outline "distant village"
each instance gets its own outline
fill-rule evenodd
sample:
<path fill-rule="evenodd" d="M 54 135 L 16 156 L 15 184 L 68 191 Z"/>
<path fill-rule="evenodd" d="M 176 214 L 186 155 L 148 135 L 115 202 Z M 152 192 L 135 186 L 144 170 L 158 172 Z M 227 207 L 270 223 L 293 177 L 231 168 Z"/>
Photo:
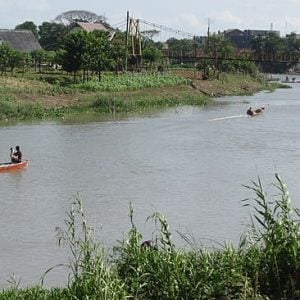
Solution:
<path fill-rule="evenodd" d="M 30 30 L 22 29 L 0 29 L 0 44 L 7 43 L 11 47 L 16 50 L 27 52 L 38 50 L 43 48 L 40 44 L 37 36 L 33 34 Z M 280 37 L 280 32 L 272 30 L 259 30 L 249 29 L 245 30 L 235 29 L 228 29 L 222 32 L 212 33 L 224 37 L 228 41 L 237 49 L 250 49 L 252 45 L 252 41 L 254 37 L 259 36 L 265 36 L 269 34 L 273 34 Z M 112 28 L 110 28 L 101 22 L 75 21 L 69 25 L 69 32 L 75 32 L 79 30 L 83 30 L 89 32 L 96 30 L 110 31 L 110 39 L 113 39 L 115 32 Z M 196 38 L 199 44 L 204 45 L 209 38 L 208 34 L 207 36 L 197 36 Z M 296 35 L 297 39 L 300 39 L 300 35 Z"/>
<path fill-rule="evenodd" d="M 146 21 L 127 17 L 126 32 L 110 26 L 104 17 L 85 11 L 69 11 L 60 15 L 50 22 L 44 22 L 38 27 L 31 20 L 18 25 L 12 30 L 0 29 L 0 45 L 7 45 L 12 49 L 30 55 L 34 65 L 49 65 L 61 66 L 67 73 L 75 70 L 68 62 L 69 58 L 61 56 L 62 43 L 65 38 L 73 33 L 83 32 L 91 36 L 100 31 L 106 38 L 97 44 L 97 53 L 90 54 L 104 66 L 100 68 L 107 69 L 109 60 L 99 57 L 100 45 L 109 44 L 102 49 L 112 46 L 115 52 L 108 50 L 106 54 L 122 72 L 127 70 L 129 65 L 132 70 L 141 70 L 145 68 L 159 68 L 163 65 L 183 65 L 200 67 L 204 59 L 218 60 L 227 60 L 231 59 L 252 61 L 258 64 L 266 71 L 274 71 L 281 72 L 297 68 L 300 56 L 300 36 L 294 33 L 287 34 L 284 38 L 280 36 L 280 32 L 275 30 L 237 29 L 231 29 L 210 33 L 209 28 L 206 36 L 189 35 L 188 38 L 176 38 L 171 36 L 167 39 L 162 41 L 154 36 L 168 28 L 147 22 L 157 27 L 146 31 L 142 31 L 139 24 Z M 6 64 L 0 61 L 5 71 Z M 0 58 L 4 55 L 5 51 L 0 52 Z M 48 55 L 57 56 L 52 59 Z M 68 49 L 71 56 L 72 49 Z M 274 62 L 282 64 L 276 66 Z M 162 63 L 162 58 L 166 59 Z M 15 64 L 10 67 L 15 68 Z"/>

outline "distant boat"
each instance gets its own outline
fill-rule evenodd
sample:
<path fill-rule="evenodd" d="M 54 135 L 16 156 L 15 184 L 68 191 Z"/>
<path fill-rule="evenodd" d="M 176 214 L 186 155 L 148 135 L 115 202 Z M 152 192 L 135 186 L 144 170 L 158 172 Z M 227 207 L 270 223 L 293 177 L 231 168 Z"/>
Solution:
<path fill-rule="evenodd" d="M 262 108 L 258 108 L 253 111 L 251 108 L 251 106 L 247 111 L 247 113 L 246 113 L 248 117 L 252 117 L 257 116 L 261 114 L 265 111 L 265 106 L 260 107 Z"/>
<path fill-rule="evenodd" d="M 252 117 L 257 116 L 262 114 L 264 111 L 262 110 L 258 111 L 256 111 L 252 114 L 254 115 L 249 116 Z"/>
<path fill-rule="evenodd" d="M 29 161 L 27 160 L 25 160 L 19 163 L 10 163 L 12 162 L 6 163 L 0 163 L 0 172 L 4 172 L 18 170 L 27 167 L 29 165 Z"/>
<path fill-rule="evenodd" d="M 300 81 L 296 81 L 296 77 L 293 77 L 291 81 L 288 76 L 285 78 L 285 80 L 280 81 L 283 83 L 300 83 Z"/>
<path fill-rule="evenodd" d="M 300 81 L 284 80 L 280 82 L 284 83 L 300 83 Z"/>

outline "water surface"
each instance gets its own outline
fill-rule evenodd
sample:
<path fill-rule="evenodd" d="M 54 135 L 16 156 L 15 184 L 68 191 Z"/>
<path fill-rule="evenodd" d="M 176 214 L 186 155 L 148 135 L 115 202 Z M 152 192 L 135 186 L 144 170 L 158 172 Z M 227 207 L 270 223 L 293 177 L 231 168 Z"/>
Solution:
<path fill-rule="evenodd" d="M 222 243 L 226 241 L 237 244 L 248 220 L 248 210 L 242 206 L 242 199 L 255 195 L 243 186 L 260 177 L 268 190 L 274 179 L 274 173 L 278 172 L 288 184 L 293 200 L 293 205 L 299 207 L 300 131 L 299 121 L 300 107 L 300 85 L 294 84 L 292 89 L 277 90 L 273 93 L 262 92 L 250 97 L 229 97 L 218 99 L 219 105 L 204 108 L 186 107 L 174 108 L 126 118 L 102 120 L 98 115 L 88 120 L 75 121 L 23 123 L 0 127 L 0 161 L 8 161 L 10 147 L 19 144 L 22 148 L 25 158 L 30 159 L 30 166 L 24 171 L 0 174 L 1 205 L 0 218 L 1 231 L 0 252 L 0 286 L 5 287 L 10 274 L 15 273 L 22 281 L 23 285 L 37 283 L 42 273 L 55 264 L 67 262 L 66 251 L 56 245 L 55 226 L 63 227 L 66 214 L 75 195 L 79 193 L 84 202 L 88 219 L 105 247 L 111 249 L 130 227 L 128 215 L 130 202 L 135 210 L 135 222 L 146 239 L 150 239 L 155 226 L 150 222 L 145 223 L 146 218 L 156 211 L 163 213 L 169 221 L 177 246 L 185 246 L 176 234 L 176 230 L 185 233 L 191 233 L 198 244 L 211 245 L 211 240 Z M 46 277 L 46 285 L 64 284 L 66 277 L 60 268 Z M 266 112 L 261 116 L 250 118 L 243 116 L 249 106 L 256 107 L 266 104 Z"/>

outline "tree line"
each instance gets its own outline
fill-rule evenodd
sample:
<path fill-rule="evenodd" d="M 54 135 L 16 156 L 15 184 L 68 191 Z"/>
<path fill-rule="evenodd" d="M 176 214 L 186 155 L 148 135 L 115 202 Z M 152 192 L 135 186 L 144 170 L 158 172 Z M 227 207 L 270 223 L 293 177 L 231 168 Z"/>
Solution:
<path fill-rule="evenodd" d="M 148 70 L 169 64 L 176 64 L 196 67 L 204 72 L 205 76 L 209 76 L 217 70 L 222 72 L 235 71 L 243 71 L 249 73 L 255 72 L 255 65 L 245 60 L 250 59 L 286 59 L 298 61 L 300 54 L 300 40 L 294 32 L 284 38 L 279 36 L 272 32 L 262 35 L 253 36 L 248 49 L 238 49 L 221 34 L 213 34 L 204 41 L 199 37 L 187 39 L 179 39 L 171 38 L 164 42 L 155 42 L 153 37 L 160 32 L 154 30 L 141 33 L 143 37 L 141 44 L 141 55 L 131 55 L 130 43 L 126 48 L 126 32 L 117 30 L 114 38 L 110 42 L 107 32 L 101 31 L 86 32 L 82 30 L 74 33 L 69 32 L 69 26 L 61 23 L 49 22 L 43 22 L 39 27 L 29 20 L 16 26 L 15 29 L 24 29 L 31 30 L 38 40 L 42 48 L 26 54 L 13 49 L 5 44 L 0 44 L 0 71 L 2 75 L 8 72 L 13 73 L 16 68 L 24 70 L 29 66 L 34 67 L 36 71 L 41 72 L 42 66 L 44 64 L 59 68 L 75 76 L 80 72 L 84 81 L 88 80 L 91 74 L 97 74 L 100 81 L 102 71 L 107 70 L 122 71 L 127 70 L 127 66 L 133 70 L 141 68 L 141 64 Z M 200 55 L 205 55 L 210 58 L 196 63 L 191 59 Z M 237 58 L 244 58 L 245 62 L 237 62 L 232 59 Z M 182 60 L 187 57 L 191 58 L 187 61 Z"/>

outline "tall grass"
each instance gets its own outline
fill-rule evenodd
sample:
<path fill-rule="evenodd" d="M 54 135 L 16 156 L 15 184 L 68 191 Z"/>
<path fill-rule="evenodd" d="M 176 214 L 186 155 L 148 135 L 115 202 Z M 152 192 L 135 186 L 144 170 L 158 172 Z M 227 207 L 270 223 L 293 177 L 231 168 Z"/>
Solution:
<path fill-rule="evenodd" d="M 300 251 L 299 210 L 292 208 L 289 194 L 285 184 L 276 173 L 276 181 L 273 186 L 277 194 L 269 199 L 259 179 L 246 187 L 255 193 L 253 199 L 244 199 L 244 205 L 249 206 L 251 214 L 249 229 L 237 247 L 227 244 L 217 249 L 195 248 L 178 249 L 172 240 L 172 235 L 166 218 L 160 213 L 155 213 L 146 220 L 154 220 L 156 237 L 154 237 L 155 247 L 141 247 L 143 237 L 134 222 L 134 211 L 130 205 L 129 217 L 131 228 L 114 250 L 112 257 L 107 256 L 102 247 L 94 241 L 92 232 L 87 223 L 80 197 L 76 196 L 65 221 L 65 229 L 59 229 L 59 241 L 65 243 L 69 248 L 71 256 L 70 262 L 66 264 L 70 271 L 68 285 L 64 288 L 45 289 L 42 285 L 21 290 L 12 280 L 12 288 L 0 293 L 0 299 L 146 299 L 242 299 L 263 300 L 272 299 L 293 300 L 300 299 Z M 45 271 L 45 276 L 52 270 Z"/>
<path fill-rule="evenodd" d="M 72 112 L 72 108 L 68 107 L 44 107 L 38 103 L 32 104 L 34 103 L 22 104 L 12 100 L 5 96 L 0 96 L 0 121 L 7 120 L 16 119 L 21 120 L 38 119 L 55 118 L 59 118 L 63 117 L 66 113 Z"/>
<path fill-rule="evenodd" d="M 264 291 L 267 295 L 272 295 L 276 298 L 281 298 L 294 299 L 295 295 L 298 295 L 296 299 L 300 298 L 300 236 L 299 209 L 292 209 L 290 196 L 285 183 L 281 179 L 276 173 L 276 182 L 274 185 L 279 193 L 275 199 L 269 200 L 266 193 L 263 190 L 260 179 L 257 183 L 253 182 L 253 186 L 248 188 L 253 190 L 258 197 L 254 199 L 255 203 L 255 210 L 250 239 L 251 244 L 250 253 L 258 252 L 260 254 L 255 259 L 255 267 L 252 271 L 252 278 L 256 277 L 260 284 L 260 289 Z"/>
<path fill-rule="evenodd" d="M 118 77 L 114 76 L 103 76 L 103 79 L 100 81 L 90 81 L 82 83 L 75 84 L 71 86 L 71 88 L 79 90 L 95 92 L 113 92 L 131 90 L 136 90 L 146 88 L 159 88 L 167 86 L 171 86 L 184 85 L 188 84 L 188 80 L 175 74 L 171 73 L 164 74 L 124 74 Z"/>
<path fill-rule="evenodd" d="M 184 92 L 174 95 L 169 94 L 149 95 L 146 94 L 136 95 L 131 98 L 125 99 L 120 95 L 100 95 L 91 103 L 90 108 L 95 111 L 106 113 L 138 112 L 146 110 L 150 108 L 169 107 L 173 107 L 185 105 L 196 106 L 204 106 L 209 102 L 209 98 L 205 96 L 199 94 L 187 93 L 189 92 L 183 93 Z"/>

